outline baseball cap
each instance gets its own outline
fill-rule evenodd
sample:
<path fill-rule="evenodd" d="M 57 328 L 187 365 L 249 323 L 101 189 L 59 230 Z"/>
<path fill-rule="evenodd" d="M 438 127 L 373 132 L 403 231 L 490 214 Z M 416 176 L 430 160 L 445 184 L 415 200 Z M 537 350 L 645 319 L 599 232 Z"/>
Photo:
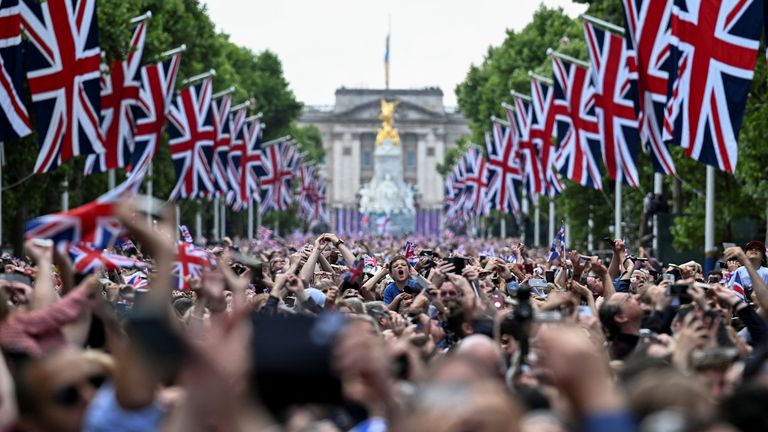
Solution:
<path fill-rule="evenodd" d="M 756 249 L 760 250 L 764 255 L 765 253 L 765 244 L 762 242 L 758 240 L 754 240 L 747 242 L 744 248 L 745 251 L 751 249 Z"/>

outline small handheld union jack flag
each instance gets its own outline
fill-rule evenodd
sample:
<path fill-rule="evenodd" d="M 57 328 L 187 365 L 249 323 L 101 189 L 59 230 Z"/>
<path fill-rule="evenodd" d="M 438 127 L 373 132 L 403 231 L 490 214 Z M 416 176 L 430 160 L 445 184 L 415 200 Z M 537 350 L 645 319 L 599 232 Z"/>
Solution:
<path fill-rule="evenodd" d="M 143 289 L 149 287 L 149 282 L 146 274 L 141 271 L 137 271 L 128 277 L 125 281 L 126 284 L 132 286 L 136 289 Z"/>
<path fill-rule="evenodd" d="M 742 300 L 746 300 L 746 292 L 744 282 L 742 281 L 740 273 L 736 271 L 730 282 L 730 286 L 731 290 L 739 296 Z"/>
<path fill-rule="evenodd" d="M 176 280 L 176 289 L 187 291 L 190 289 L 188 278 L 192 277 L 201 277 L 204 270 L 209 269 L 214 265 L 208 252 L 189 243 L 179 243 L 177 247 L 177 253 L 173 263 L 173 274 Z"/>
<path fill-rule="evenodd" d="M 70 256 L 73 262 L 75 272 L 79 274 L 85 274 L 93 272 L 103 268 L 106 270 L 115 270 L 121 268 L 133 268 L 146 267 L 145 263 L 122 255 L 104 252 L 103 250 L 95 249 L 88 245 L 82 243 L 70 246 L 69 251 Z"/>
<path fill-rule="evenodd" d="M 366 267 L 375 267 L 378 265 L 375 256 L 365 255 L 364 258 L 364 262 Z"/>
<path fill-rule="evenodd" d="M 561 225 L 561 226 L 555 237 L 552 242 L 548 258 L 550 262 L 554 260 L 565 256 L 565 250 L 566 234 L 565 225 Z"/>
<path fill-rule="evenodd" d="M 180 225 L 179 228 L 180 231 L 183 239 L 186 243 L 192 243 L 194 242 L 190 232 L 187 226 L 185 225 Z"/>

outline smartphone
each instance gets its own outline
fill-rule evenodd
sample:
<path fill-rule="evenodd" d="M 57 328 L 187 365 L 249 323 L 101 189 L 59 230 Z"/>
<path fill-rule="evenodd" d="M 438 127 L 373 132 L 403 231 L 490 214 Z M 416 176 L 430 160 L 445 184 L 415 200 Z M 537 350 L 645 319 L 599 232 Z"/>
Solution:
<path fill-rule="evenodd" d="M 723 242 L 722 244 L 723 250 L 727 249 L 731 247 L 735 247 L 736 245 L 735 243 L 731 242 Z"/>
<path fill-rule="evenodd" d="M 453 272 L 457 274 L 461 275 L 466 265 L 467 259 L 466 257 L 456 256 L 449 258 L 450 262 L 453 264 L 454 268 Z"/>
<path fill-rule="evenodd" d="M 692 297 L 687 293 L 688 285 L 684 284 L 673 284 L 668 286 L 667 291 L 667 296 L 678 298 L 681 304 L 685 304 L 690 303 L 693 301 Z"/>
<path fill-rule="evenodd" d="M 434 254 L 433 250 L 429 249 L 424 249 L 426 250 L 422 250 L 419 254 L 419 256 L 426 257 L 430 257 L 434 256 Z"/>
<path fill-rule="evenodd" d="M 540 288 L 546 287 L 548 282 L 544 279 L 529 279 L 527 284 L 531 287 Z"/>
<path fill-rule="evenodd" d="M 290 296 L 283 298 L 283 302 L 286 307 L 291 308 L 291 309 L 295 307 L 296 299 L 295 297 Z"/>
<path fill-rule="evenodd" d="M 604 237 L 603 240 L 613 247 L 615 246 L 615 240 L 608 237 Z"/>
<path fill-rule="evenodd" d="M 233 253 L 232 258 L 233 262 L 249 268 L 251 270 L 250 274 L 251 278 L 250 284 L 255 286 L 256 291 L 260 292 L 263 285 L 263 263 L 250 257 L 237 253 Z"/>
<path fill-rule="evenodd" d="M 547 283 L 554 283 L 555 279 L 555 271 L 553 270 L 549 270 L 545 271 L 545 279 Z"/>
<path fill-rule="evenodd" d="M 717 276 L 715 275 L 711 275 L 710 277 L 709 275 L 707 282 L 710 283 L 719 283 L 721 279 Z"/>

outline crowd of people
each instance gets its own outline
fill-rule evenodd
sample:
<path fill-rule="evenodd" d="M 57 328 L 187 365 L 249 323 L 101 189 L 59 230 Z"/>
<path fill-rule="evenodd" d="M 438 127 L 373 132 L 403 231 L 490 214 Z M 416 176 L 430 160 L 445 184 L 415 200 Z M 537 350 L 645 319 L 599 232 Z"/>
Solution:
<path fill-rule="evenodd" d="M 104 269 L 89 275 L 77 274 L 68 256 L 45 240 L 28 239 L 24 259 L 4 255 L 0 291 L 0 426 L 6 431 L 240 431 L 263 430 L 314 431 L 768 431 L 768 355 L 768 274 L 765 245 L 758 241 L 726 249 L 714 270 L 704 274 L 699 262 L 663 263 L 615 239 L 606 257 L 565 249 L 555 256 L 512 239 L 343 237 L 333 234 L 263 238 L 257 241 L 213 241 L 203 247 L 212 262 L 191 275 L 180 271 L 176 261 L 180 247 L 172 217 L 161 217 L 152 224 L 130 199 L 116 208 L 129 240 L 113 251 L 142 263 L 134 268 Z"/>

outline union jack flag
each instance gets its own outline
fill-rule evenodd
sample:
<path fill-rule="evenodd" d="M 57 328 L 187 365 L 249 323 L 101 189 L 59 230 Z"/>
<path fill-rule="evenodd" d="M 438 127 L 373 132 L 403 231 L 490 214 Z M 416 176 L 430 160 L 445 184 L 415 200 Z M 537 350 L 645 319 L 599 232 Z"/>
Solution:
<path fill-rule="evenodd" d="M 565 226 L 562 224 L 551 244 L 550 251 L 548 257 L 548 261 L 553 261 L 558 258 L 565 257 L 565 251 L 566 233 Z"/>
<path fill-rule="evenodd" d="M 739 271 L 736 271 L 729 282 L 731 290 L 739 296 L 743 300 L 747 300 L 745 285 L 742 279 Z"/>
<path fill-rule="evenodd" d="M 306 166 L 302 166 L 299 172 L 300 184 L 297 196 L 298 206 L 298 211 L 301 216 L 308 219 L 312 209 L 312 195 L 314 179 L 317 174 L 315 167 Z"/>
<path fill-rule="evenodd" d="M 667 0 L 622 0 L 624 8 L 627 31 L 625 36 L 629 52 L 634 53 L 638 71 L 638 97 L 636 101 L 641 137 L 646 152 L 650 153 L 655 172 L 676 176 L 676 168 L 663 137 L 664 108 L 667 100 L 667 91 L 670 65 L 669 26 L 672 2 Z"/>
<path fill-rule="evenodd" d="M 174 92 L 176 79 L 181 59 L 181 54 L 176 54 L 163 61 L 143 67 L 141 72 L 142 76 L 142 85 L 138 104 L 135 108 L 136 128 L 134 148 L 131 158 L 131 169 L 149 163 L 154 157 L 158 145 L 161 141 L 163 132 L 166 122 L 166 115 L 169 110 Z"/>
<path fill-rule="evenodd" d="M 620 36 L 603 30 L 585 21 L 584 29 L 590 60 L 592 79 L 595 89 L 595 109 L 600 128 L 603 161 L 609 176 L 612 180 L 622 180 L 634 188 L 639 186 L 639 176 L 636 164 L 637 153 L 640 143 L 639 124 L 634 105 L 637 98 L 637 69 L 634 53 L 630 52 L 624 39 Z"/>
<path fill-rule="evenodd" d="M 129 276 L 125 281 L 126 284 L 132 286 L 136 289 L 144 289 L 149 287 L 149 283 L 147 275 L 141 271 L 137 271 Z"/>
<path fill-rule="evenodd" d="M 487 164 L 487 183 L 486 198 L 490 206 L 497 209 L 501 212 L 519 214 L 520 206 L 517 195 L 517 185 L 522 179 L 520 165 L 512 138 L 512 127 L 505 127 L 498 121 L 494 120 L 492 126 L 493 136 L 486 132 L 486 143 L 488 155 Z"/>
<path fill-rule="evenodd" d="M 243 145 L 240 149 L 240 173 L 238 189 L 240 193 L 238 203 L 240 208 L 247 207 L 253 203 L 257 203 L 261 202 L 260 187 L 261 178 L 265 173 L 265 155 L 261 148 L 263 127 L 260 120 L 254 117 L 246 120 L 241 132 L 242 134 Z"/>
<path fill-rule="evenodd" d="M 513 129 L 517 131 L 517 138 L 520 157 L 522 165 L 522 173 L 525 177 L 525 181 L 532 196 L 536 196 L 542 193 L 544 186 L 544 175 L 536 145 L 533 142 L 531 133 L 532 125 L 532 106 L 529 102 L 518 96 L 513 95 L 514 105 L 514 110 L 506 109 L 508 119 L 511 125 L 516 125 Z"/>
<path fill-rule="evenodd" d="M 73 156 L 101 153 L 105 151 L 99 123 L 100 102 L 99 97 L 100 55 L 96 15 L 96 0 L 49 0 L 41 3 L 25 1 L 20 4 L 23 27 L 28 39 L 25 43 L 24 55 L 28 69 L 27 76 L 37 121 L 37 130 L 41 143 L 41 149 L 34 168 L 35 173 L 49 172 Z"/>
<path fill-rule="evenodd" d="M 292 184 L 293 174 L 297 160 L 295 154 L 295 150 L 290 142 L 286 141 L 281 141 L 264 149 L 262 153 L 262 167 L 264 171 L 264 175 L 259 178 L 260 182 L 262 200 L 261 205 L 261 211 L 265 212 L 270 209 L 278 211 L 285 210 L 291 205 L 293 198 Z"/>
<path fill-rule="evenodd" d="M 220 197 L 226 197 L 230 190 L 228 179 L 227 170 L 230 146 L 232 141 L 230 130 L 231 125 L 230 120 L 231 98 L 231 94 L 226 94 L 213 100 L 211 108 L 213 113 L 213 123 L 215 135 L 213 150 L 212 175 L 216 183 L 216 195 Z"/>
<path fill-rule="evenodd" d="M 134 31 L 128 53 L 125 60 L 117 60 L 113 62 L 110 73 L 101 77 L 101 130 L 104 140 L 105 153 L 89 155 L 86 160 L 85 169 L 85 174 L 101 172 L 120 167 L 126 167 L 130 162 L 130 156 L 133 150 L 135 127 L 134 108 L 139 102 L 141 83 L 139 75 L 146 34 L 146 21 L 139 23 Z"/>
<path fill-rule="evenodd" d="M 578 184 L 595 189 L 602 189 L 599 163 L 595 155 L 599 155 L 600 140 L 599 129 L 594 107 L 595 103 L 594 90 L 589 78 L 589 71 L 585 68 L 553 56 L 554 88 L 554 105 L 558 139 L 560 146 L 556 155 L 555 163 L 560 172 L 565 176 Z"/>
<path fill-rule="evenodd" d="M 376 256 L 364 255 L 364 263 L 366 267 L 377 267 L 377 261 L 375 257 Z"/>
<path fill-rule="evenodd" d="M 310 216 L 310 220 L 328 221 L 329 217 L 326 205 L 326 191 L 327 187 L 326 180 L 318 175 L 313 184 L 312 211 Z"/>
<path fill-rule="evenodd" d="M 488 171 L 487 167 L 487 163 L 482 151 L 475 147 L 470 147 L 464 156 L 464 166 L 465 170 L 464 185 L 464 207 L 466 211 L 481 215 L 487 214 L 488 210 L 487 199 L 486 201 Z"/>
<path fill-rule="evenodd" d="M 0 0 L 0 51 L 0 142 L 16 139 L 23 137 L 31 133 L 31 127 L 28 113 L 21 96 L 23 87 L 23 72 L 21 58 L 21 18 L 19 8 L 19 0 Z"/>
<path fill-rule="evenodd" d="M 321 178 L 315 167 L 303 166 L 299 168 L 300 178 L 300 186 L 298 195 L 299 213 L 309 221 L 322 220 L 326 220 L 327 216 L 325 209 L 325 180 Z"/>
<path fill-rule="evenodd" d="M 92 273 L 101 269 L 110 270 L 116 270 L 122 268 L 133 268 L 146 267 L 145 263 L 132 258 L 117 254 L 106 252 L 102 250 L 96 249 L 86 244 L 81 243 L 69 246 L 69 253 L 72 260 L 75 272 L 79 274 L 83 274 Z"/>
<path fill-rule="evenodd" d="M 215 138 L 211 112 L 212 80 L 206 78 L 198 84 L 193 85 L 182 90 L 177 98 L 176 103 L 171 106 L 168 116 L 169 121 L 169 143 L 176 174 L 176 182 L 169 200 L 174 201 L 179 198 L 197 199 L 210 196 L 215 190 L 210 164 L 212 156 L 212 148 Z"/>
<path fill-rule="evenodd" d="M 721 0 L 697 1 L 674 0 L 672 9 L 670 45 L 673 65 L 669 81 L 670 92 L 665 112 L 664 127 L 664 137 L 674 143 L 681 145 L 689 157 L 728 172 L 734 172 L 737 161 L 738 144 L 737 140 L 757 57 L 763 21 L 763 2 L 752 0 L 728 1 Z"/>
<path fill-rule="evenodd" d="M 227 176 L 230 192 L 227 198 L 227 202 L 231 205 L 233 209 L 239 209 L 245 206 L 241 202 L 240 182 L 241 170 L 241 159 L 245 144 L 245 138 L 242 131 L 244 126 L 247 114 L 247 107 L 243 106 L 230 112 L 230 124 L 229 128 L 231 139 L 229 151 L 227 157 Z"/>
<path fill-rule="evenodd" d="M 465 193 L 465 160 L 463 155 L 454 166 L 450 175 L 446 180 L 446 218 L 450 220 L 458 218 L 463 215 Z"/>
<path fill-rule="evenodd" d="M 403 250 L 403 255 L 410 264 L 414 265 L 418 262 L 418 258 L 415 251 L 415 244 L 411 241 L 406 241 Z"/>
<path fill-rule="evenodd" d="M 179 228 L 180 231 L 183 239 L 186 243 L 192 243 L 194 242 L 190 232 L 187 226 L 185 225 L 180 225 Z"/>
<path fill-rule="evenodd" d="M 560 193 L 564 188 L 554 164 L 556 152 L 556 148 L 553 141 L 555 118 L 555 111 L 553 107 L 554 92 L 552 87 L 534 78 L 531 82 L 531 126 L 529 132 L 529 138 L 538 151 L 538 157 L 542 171 L 541 178 L 543 189 L 549 197 L 553 197 Z"/>
<path fill-rule="evenodd" d="M 188 283 L 189 278 L 193 277 L 198 278 L 202 276 L 203 271 L 212 268 L 213 263 L 208 252 L 190 243 L 183 242 L 178 244 L 177 251 L 172 267 L 173 267 L 172 273 L 176 281 L 176 289 L 181 290 L 188 291 L 190 287 Z"/>
<path fill-rule="evenodd" d="M 66 212 L 61 212 L 36 218 L 26 223 L 25 232 L 25 238 L 45 238 L 53 240 L 56 244 L 65 243 L 70 244 L 82 242 L 90 244 L 95 248 L 104 248 L 112 246 L 122 234 L 123 229 L 114 213 L 114 207 L 118 200 L 137 194 L 149 165 L 144 165 L 138 169 L 134 170 L 125 181 L 113 189 L 102 195 L 94 201 Z"/>

